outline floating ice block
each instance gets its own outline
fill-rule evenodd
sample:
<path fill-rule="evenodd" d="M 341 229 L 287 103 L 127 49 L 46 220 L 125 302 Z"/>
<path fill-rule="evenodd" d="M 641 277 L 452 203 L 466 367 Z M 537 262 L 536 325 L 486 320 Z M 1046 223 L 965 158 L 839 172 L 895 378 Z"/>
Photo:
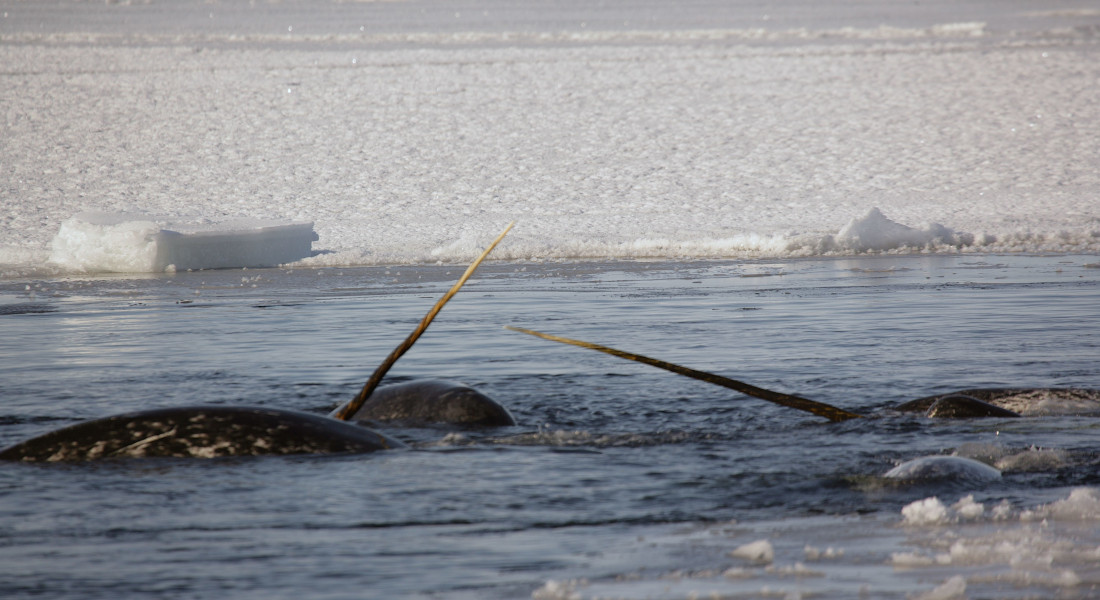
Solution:
<path fill-rule="evenodd" d="M 301 223 L 252 219 L 237 219 L 215 222 L 205 219 L 177 217 L 159 217 L 136 213 L 82 212 L 63 222 L 52 244 L 51 262 L 68 269 L 95 272 L 159 272 L 175 270 L 277 266 L 311 256 L 312 242 L 318 239 L 311 222 Z"/>
<path fill-rule="evenodd" d="M 835 242 L 842 249 L 861 251 L 884 251 L 907 247 L 924 247 L 931 244 L 958 245 L 968 245 L 974 242 L 971 234 L 958 234 L 951 229 L 937 223 L 930 224 L 921 229 L 913 228 L 896 222 L 888 218 L 877 208 L 872 208 L 866 215 L 852 220 L 835 235 Z"/>

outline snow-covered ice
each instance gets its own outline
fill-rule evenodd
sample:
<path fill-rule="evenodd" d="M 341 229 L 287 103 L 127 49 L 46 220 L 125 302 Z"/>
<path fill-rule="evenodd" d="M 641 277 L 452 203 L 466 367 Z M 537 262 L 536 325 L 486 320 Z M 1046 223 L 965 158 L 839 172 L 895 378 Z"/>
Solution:
<path fill-rule="evenodd" d="M 736 548 L 729 553 L 731 557 L 742 558 L 753 562 L 766 563 L 771 563 L 774 559 L 774 549 L 771 543 L 767 540 L 759 540 L 742 545 Z"/>
<path fill-rule="evenodd" d="M 968 246 L 974 243 L 973 235 L 966 234 L 957 234 L 952 230 L 937 223 L 929 224 L 921 228 L 913 228 L 890 220 L 877 208 L 872 208 L 867 214 L 860 218 L 853 219 L 838 232 L 834 239 L 837 246 L 842 249 L 858 252 L 865 251 L 883 251 L 901 248 L 924 248 L 937 245 L 944 246 Z"/>
<path fill-rule="evenodd" d="M 86 210 L 64 221 L 52 242 L 48 264 L 70 271 L 89 272 L 157 272 L 177 270 L 276 266 L 312 257 L 312 242 L 318 239 L 312 224 L 243 218 L 214 222 L 199 218 L 152 216 L 136 213 L 106 213 Z M 784 253 L 833 253 L 901 250 L 914 251 L 969 246 L 973 236 L 959 235 L 939 224 L 931 224 L 922 229 L 905 226 L 888 219 L 879 209 L 873 208 L 865 215 L 851 220 L 835 235 L 760 238 L 755 237 L 673 243 L 667 240 L 637 241 L 621 251 L 623 256 L 661 256 L 663 252 L 673 251 L 682 256 L 724 254 L 740 251 Z M 441 260 L 479 252 L 480 236 L 471 232 L 450 243 L 433 249 L 429 255 Z M 334 259 L 320 255 L 305 264 L 333 264 Z"/>
<path fill-rule="evenodd" d="M 157 272 L 181 270 L 227 268 L 272 267 L 310 257 L 312 242 L 317 239 L 312 223 L 295 223 L 247 219 L 240 219 L 212 222 L 202 219 L 167 218 L 134 213 L 82 212 L 63 222 L 53 242 L 49 262 L 69 270 L 85 272 Z"/>
<path fill-rule="evenodd" d="M 90 14 L 88 19 L 63 18 L 34 3 L 13 3 L 0 23 L 0 265 L 9 277 L 45 266 L 62 223 L 83 211 L 142 212 L 173 218 L 195 215 L 216 222 L 236 218 L 316 223 L 315 265 L 464 262 L 508 221 L 518 225 L 494 259 L 771 257 L 878 252 L 1100 252 L 1100 112 L 1097 15 L 1085 12 L 974 10 L 909 15 L 908 5 L 869 14 L 839 6 L 814 22 L 791 3 L 776 4 L 766 19 L 741 5 L 660 11 L 667 19 L 636 20 L 630 11 L 595 11 L 585 23 L 535 6 L 469 19 L 443 11 L 423 27 L 398 7 L 334 4 L 328 21 L 291 27 L 278 16 L 303 8 L 178 5 L 70 7 Z M 118 13 L 119 19 L 94 18 L 96 11 Z"/>

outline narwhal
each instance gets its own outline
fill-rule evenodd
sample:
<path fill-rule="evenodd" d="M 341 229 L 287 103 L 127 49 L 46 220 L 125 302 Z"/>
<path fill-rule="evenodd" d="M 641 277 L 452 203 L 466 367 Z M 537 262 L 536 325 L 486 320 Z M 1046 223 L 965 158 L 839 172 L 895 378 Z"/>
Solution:
<path fill-rule="evenodd" d="M 411 381 L 379 387 L 350 418 L 368 426 L 444 426 L 464 428 L 496 427 L 516 425 L 515 419 L 506 408 L 481 392 L 465 384 L 439 379 L 418 379 Z M 329 415 L 335 418 L 345 408 L 341 406 Z"/>
<path fill-rule="evenodd" d="M 388 370 L 413 345 L 443 307 L 451 299 L 512 227 L 511 223 L 467 269 L 454 286 L 431 308 L 411 335 L 398 346 L 374 372 L 355 398 L 327 416 L 277 408 L 223 405 L 171 407 L 112 415 L 49 432 L 0 451 L 0 460 L 36 461 L 77 461 L 130 457 L 212 457 L 303 454 L 362 453 L 406 446 L 401 441 L 349 420 L 356 419 L 390 420 L 397 419 L 424 422 L 446 421 L 499 424 L 515 424 L 509 413 L 493 401 L 465 386 L 440 382 L 413 382 L 380 389 L 377 395 L 372 394 Z"/>
<path fill-rule="evenodd" d="M 972 418 L 985 417 L 1018 418 L 1022 416 L 1019 411 L 1035 407 L 1038 399 L 1056 399 L 1100 407 L 1100 390 L 1072 388 L 995 388 L 991 389 L 971 389 L 921 398 L 901 404 L 894 410 L 911 413 L 923 413 L 930 418 Z M 808 412 L 835 422 L 864 418 L 865 416 L 814 400 L 762 388 L 723 376 L 693 369 L 658 359 L 593 343 L 511 326 L 504 328 L 549 340 L 594 350 L 628 360 L 638 362 L 727 388 L 780 405 Z M 900 464 L 883 474 L 883 479 L 906 483 L 915 483 L 947 480 L 972 484 L 999 480 L 1002 474 L 997 468 L 967 457 L 938 455 L 918 457 Z"/>
<path fill-rule="evenodd" d="M 988 417 L 1017 418 L 1023 416 L 1018 412 L 1032 407 L 1037 398 L 1054 398 L 1100 405 L 1100 390 L 1076 388 L 990 388 L 986 389 L 970 389 L 924 397 L 898 405 L 894 410 L 910 413 L 923 412 L 928 418 L 965 418 Z M 794 395 L 770 390 L 723 376 L 686 367 L 662 360 L 593 343 L 506 325 L 506 329 L 557 342 L 598 351 L 606 354 L 652 366 L 688 377 L 735 390 L 743 394 L 820 416 L 835 422 L 866 417 L 835 406 Z"/>

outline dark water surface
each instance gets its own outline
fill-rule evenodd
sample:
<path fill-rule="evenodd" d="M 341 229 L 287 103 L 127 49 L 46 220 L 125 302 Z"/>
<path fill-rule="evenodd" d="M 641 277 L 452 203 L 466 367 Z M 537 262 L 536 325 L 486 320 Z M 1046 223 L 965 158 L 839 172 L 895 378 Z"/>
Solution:
<path fill-rule="evenodd" d="M 153 459 L 58 465 L 0 464 L 0 596 L 62 598 L 480 598 L 577 597 L 684 598 L 713 592 L 731 597 L 905 597 L 963 577 L 972 596 L 1021 597 L 1051 593 L 1082 599 L 1096 592 L 1100 574 L 1085 549 L 1100 547 L 1099 514 L 1051 520 L 1036 533 L 1023 514 L 1100 485 L 1100 410 L 1013 420 L 934 421 L 902 415 L 837 424 L 640 365 L 506 331 L 508 324 L 604 343 L 873 415 L 907 399 L 973 387 L 1100 387 L 1100 259 L 1094 256 L 986 256 L 962 255 L 745 262 L 492 264 L 484 266 L 392 373 L 390 380 L 441 376 L 473 385 L 509 407 L 521 425 L 487 431 L 391 430 L 415 448 L 364 455 L 197 460 Z M 196 272 L 164 276 L 0 282 L 0 447 L 82 420 L 130 410 L 201 403 L 265 405 L 324 413 L 349 397 L 463 269 L 455 266 Z M 877 477 L 905 459 L 957 451 L 1023 456 L 995 483 L 887 485 Z M 968 494 L 987 509 L 1005 501 L 1011 517 L 942 529 L 900 529 L 902 507 L 933 495 L 949 505 Z M 947 540 L 987 538 L 1012 534 L 1021 555 L 1060 551 L 1051 566 L 1023 566 L 990 550 L 964 561 Z M 776 558 L 767 566 L 728 555 L 756 539 L 770 539 Z M 900 569 L 898 553 L 950 554 L 950 563 Z M 813 549 L 845 548 L 827 559 Z"/>

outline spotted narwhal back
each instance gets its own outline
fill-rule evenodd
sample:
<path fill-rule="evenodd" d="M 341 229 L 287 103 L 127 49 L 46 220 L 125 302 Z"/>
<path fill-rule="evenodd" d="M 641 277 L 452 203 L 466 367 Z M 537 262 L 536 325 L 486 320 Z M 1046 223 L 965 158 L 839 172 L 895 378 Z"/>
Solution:
<path fill-rule="evenodd" d="M 309 413 L 262 407 L 196 406 L 158 409 L 115 415 L 74 425 L 47 433 L 0 451 L 0 459 L 30 461 L 77 461 L 129 457 L 212 457 L 365 452 L 404 446 L 400 442 L 365 427 Z"/>

